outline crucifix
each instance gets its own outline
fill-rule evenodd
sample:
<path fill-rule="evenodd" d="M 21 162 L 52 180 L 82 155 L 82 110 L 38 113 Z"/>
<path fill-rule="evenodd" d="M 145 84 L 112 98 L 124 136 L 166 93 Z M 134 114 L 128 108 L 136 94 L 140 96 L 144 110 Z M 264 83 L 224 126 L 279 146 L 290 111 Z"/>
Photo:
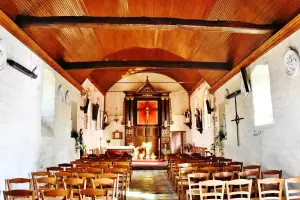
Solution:
<path fill-rule="evenodd" d="M 150 108 L 148 104 L 148 100 L 146 101 L 147 103 L 145 108 L 139 108 L 136 110 L 141 111 L 147 112 L 146 113 L 146 127 L 148 124 L 148 122 L 151 110 L 152 111 L 157 111 L 157 108 Z"/>
<path fill-rule="evenodd" d="M 240 118 L 237 112 L 237 102 L 236 97 L 241 94 L 241 90 L 239 90 L 235 92 L 226 96 L 226 99 L 235 98 L 235 110 L 236 112 L 235 119 L 231 120 L 233 123 L 233 120 L 236 124 L 237 130 L 237 146 L 239 146 L 239 124 L 240 120 L 242 120 L 245 118 Z"/>

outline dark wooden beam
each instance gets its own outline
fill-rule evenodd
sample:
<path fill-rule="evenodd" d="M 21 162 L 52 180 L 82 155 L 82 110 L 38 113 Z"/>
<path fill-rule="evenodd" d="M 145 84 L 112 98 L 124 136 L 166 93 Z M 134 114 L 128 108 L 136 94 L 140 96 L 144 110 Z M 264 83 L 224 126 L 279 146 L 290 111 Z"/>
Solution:
<path fill-rule="evenodd" d="M 247 57 L 241 62 L 235 66 L 232 70 L 223 77 L 209 89 L 209 93 L 213 93 L 239 72 L 240 72 L 240 68 L 245 67 L 247 67 L 261 56 L 277 45 L 292 34 L 300 29 L 300 14 L 297 15 L 297 16 L 288 23 L 280 30 L 254 51 Z"/>
<path fill-rule="evenodd" d="M 182 61 L 173 61 L 153 60 L 113 60 L 109 61 L 102 61 L 80 62 L 69 62 L 61 63 L 61 64 L 65 70 L 77 69 L 104 69 L 126 67 L 130 68 L 133 67 L 158 68 L 180 69 L 193 70 L 205 69 L 230 71 L 232 68 L 230 63 L 210 62 L 204 62 Z"/>
<path fill-rule="evenodd" d="M 37 55 L 41 58 L 51 67 L 61 75 L 79 90 L 82 91 L 83 87 L 67 72 L 51 57 L 30 37 L 12 21 L 0 8 L 0 25 L 2 26 L 13 35 L 26 46 Z"/>
<path fill-rule="evenodd" d="M 155 29 L 193 29 L 205 31 L 230 32 L 234 33 L 255 34 L 263 34 L 276 32 L 280 27 L 274 24 L 255 24 L 243 22 L 235 21 L 211 21 L 191 19 L 167 18 L 134 17 L 109 17 L 75 16 L 63 16 L 41 17 L 18 15 L 16 18 L 16 23 L 22 28 L 38 27 L 47 28 L 61 28 L 74 27 L 97 28 L 102 27 L 127 28 L 138 28 L 136 27 Z"/>

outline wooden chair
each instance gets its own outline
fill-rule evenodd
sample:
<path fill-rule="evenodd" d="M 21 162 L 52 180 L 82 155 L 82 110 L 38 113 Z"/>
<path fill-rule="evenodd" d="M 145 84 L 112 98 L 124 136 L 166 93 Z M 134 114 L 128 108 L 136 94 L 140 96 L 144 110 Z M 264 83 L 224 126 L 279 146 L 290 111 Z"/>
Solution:
<path fill-rule="evenodd" d="M 127 190 L 129 190 L 128 171 L 126 168 L 112 168 L 108 170 L 110 171 L 109 172 L 114 174 L 118 174 L 119 176 L 118 180 L 119 179 L 118 183 L 116 183 L 118 187 L 119 190 L 120 188 L 120 192 L 122 199 L 125 195 L 126 197 Z"/>
<path fill-rule="evenodd" d="M 57 189 L 61 189 L 64 188 L 64 183 L 63 181 L 68 178 L 72 178 L 72 173 L 63 171 L 64 172 L 56 172 L 54 175 L 54 176 L 56 179 Z"/>
<path fill-rule="evenodd" d="M 179 171 L 179 181 L 177 183 L 177 188 L 179 199 L 179 200 L 181 199 L 181 195 L 185 193 L 185 190 L 189 188 L 188 175 L 189 174 L 191 174 L 197 172 L 198 168 L 194 167 L 187 167 L 185 168 L 180 168 Z"/>
<path fill-rule="evenodd" d="M 235 200 L 233 199 L 242 200 L 249 200 L 251 199 L 252 183 L 252 179 L 248 180 L 249 179 L 237 179 L 235 180 L 227 181 L 226 184 L 227 192 L 227 196 L 228 200 Z M 238 190 L 233 191 L 234 186 Z M 242 190 L 242 187 L 246 188 L 246 190 Z"/>
<path fill-rule="evenodd" d="M 72 168 L 72 165 L 68 163 L 62 163 L 57 165 L 62 168 L 63 168 L 63 169 L 65 172 L 67 168 Z"/>
<path fill-rule="evenodd" d="M 228 172 L 218 172 L 213 174 L 213 179 L 216 180 L 221 180 L 226 181 L 233 180 L 234 178 L 234 173 Z"/>
<path fill-rule="evenodd" d="M 190 189 L 186 190 L 186 199 L 188 200 L 192 200 L 193 198 L 193 196 L 200 196 L 200 192 L 199 181 L 204 181 L 209 180 L 210 173 L 194 173 L 192 174 L 188 174 L 188 182 L 189 188 Z"/>
<path fill-rule="evenodd" d="M 77 196 L 78 194 L 79 196 L 78 191 L 78 190 L 85 189 L 86 189 L 86 180 L 85 180 L 78 178 L 68 178 L 62 181 L 64 181 L 64 189 L 67 190 L 68 190 L 73 193 L 72 194 Z"/>
<path fill-rule="evenodd" d="M 55 189 L 53 190 L 42 191 L 41 194 L 42 200 L 47 200 L 47 198 L 56 198 L 56 200 L 59 196 L 60 198 L 58 199 L 61 199 L 66 200 L 71 199 L 73 198 L 73 194 L 72 191 L 65 190 L 61 189 Z"/>
<path fill-rule="evenodd" d="M 88 188 L 84 190 L 80 190 L 79 193 L 79 200 L 86 200 L 86 197 L 90 197 L 87 199 L 91 200 L 89 199 L 96 199 L 107 200 L 111 199 L 109 197 L 109 191 L 106 189 L 100 189 Z"/>
<path fill-rule="evenodd" d="M 96 168 L 92 167 L 94 168 L 86 168 L 86 172 L 88 173 L 92 173 L 96 175 L 96 179 L 100 173 L 101 174 L 102 174 L 104 170 L 100 168 Z"/>
<path fill-rule="evenodd" d="M 29 190 L 12 190 L 8 191 L 3 191 L 4 200 L 11 200 L 18 199 L 23 198 L 21 199 L 25 198 L 33 200 L 35 200 L 35 191 Z"/>
<path fill-rule="evenodd" d="M 264 179 L 258 179 L 258 183 L 259 199 L 262 200 L 277 199 L 282 200 L 282 194 L 284 179 L 278 178 L 268 178 Z M 277 187 L 277 189 L 272 188 L 271 190 L 264 190 L 262 186 L 265 185 L 271 185 L 269 184 L 274 185 L 279 185 L 279 187 Z"/>
<path fill-rule="evenodd" d="M 54 175 L 54 173 L 63 171 L 63 168 L 59 167 L 49 167 L 45 169 L 47 169 L 47 173 L 48 172 L 52 175 Z"/>
<path fill-rule="evenodd" d="M 261 174 L 261 179 L 270 178 L 282 178 L 282 170 L 268 170 L 266 171 L 262 171 Z M 266 184 L 262 185 L 262 189 L 263 191 L 266 190 L 278 190 L 279 186 L 278 184 L 273 184 L 265 185 Z"/>
<path fill-rule="evenodd" d="M 249 166 L 244 166 L 243 169 L 243 171 L 258 171 L 259 173 L 259 178 L 260 176 L 261 170 L 261 166 L 259 165 L 247 165 Z"/>
<path fill-rule="evenodd" d="M 238 178 L 241 179 L 251 179 L 252 181 L 252 191 L 251 191 L 256 197 L 258 196 L 258 192 L 257 181 L 259 178 L 259 171 L 242 171 L 244 172 L 239 172 L 238 174 Z M 243 189 L 242 187 L 243 191 L 247 191 L 247 188 L 244 187 Z"/>
<path fill-rule="evenodd" d="M 92 185 L 92 184 L 91 180 L 96 178 L 96 175 L 92 173 L 78 173 L 78 178 L 80 178 L 84 180 L 86 180 L 86 185 L 89 186 L 87 185 Z"/>
<path fill-rule="evenodd" d="M 33 180 L 34 184 L 34 188 L 36 192 L 37 197 L 39 198 L 41 195 L 41 191 L 49 190 L 53 189 L 57 189 L 56 180 L 56 178 L 54 177 L 43 177 L 39 178 L 36 178 Z"/>
<path fill-rule="evenodd" d="M 13 187 L 14 185 L 18 185 L 18 186 L 22 184 L 23 186 L 24 184 L 29 185 L 23 189 L 30 190 L 32 190 L 32 179 L 22 178 L 15 178 L 13 179 L 7 179 L 5 180 L 6 190 L 8 190 L 9 191 L 14 189 Z"/>
<path fill-rule="evenodd" d="M 84 168 L 67 168 L 67 172 L 68 172 L 72 173 L 72 177 L 77 178 L 78 178 L 78 173 L 85 173 L 86 171 L 86 169 Z"/>
<path fill-rule="evenodd" d="M 32 172 L 31 174 L 32 176 L 32 179 L 43 177 L 50 177 L 51 175 L 51 173 L 46 171 L 40 171 L 36 172 Z"/>
<path fill-rule="evenodd" d="M 236 173 L 236 174 L 240 172 L 241 170 L 239 166 L 225 166 L 223 169 L 224 172 L 227 172 Z"/>
<path fill-rule="evenodd" d="M 92 182 L 93 188 L 97 188 L 104 189 L 102 188 L 109 189 L 112 191 L 111 193 L 111 196 L 116 199 L 117 199 L 118 196 L 116 183 L 117 180 L 115 179 L 103 178 L 99 178 L 101 179 L 93 179 Z"/>
<path fill-rule="evenodd" d="M 208 199 L 223 200 L 224 196 L 225 187 L 225 183 L 224 181 L 216 180 L 206 180 L 208 181 L 199 182 L 200 192 L 200 199 L 203 200 L 208 198 L 206 197 L 212 197 Z M 208 188 L 208 187 L 212 187 L 212 190 L 204 190 Z M 215 188 L 221 188 L 221 190 L 219 191 Z"/>
<path fill-rule="evenodd" d="M 282 170 L 269 170 L 265 171 L 262 171 L 261 173 L 261 177 L 262 179 L 269 178 L 282 178 Z"/>
<path fill-rule="evenodd" d="M 240 167 L 240 171 L 243 171 L 243 162 L 233 161 L 231 162 L 230 163 L 229 161 L 228 166 L 239 166 Z"/>
<path fill-rule="evenodd" d="M 285 187 L 286 199 L 289 200 L 300 199 L 300 187 L 299 189 L 300 181 L 300 177 L 293 177 L 295 178 L 291 178 L 285 179 Z"/>

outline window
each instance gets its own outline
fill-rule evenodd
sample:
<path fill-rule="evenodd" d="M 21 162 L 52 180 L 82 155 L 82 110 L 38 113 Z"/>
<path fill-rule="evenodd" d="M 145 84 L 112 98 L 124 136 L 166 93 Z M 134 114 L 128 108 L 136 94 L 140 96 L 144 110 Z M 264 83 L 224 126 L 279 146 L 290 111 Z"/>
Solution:
<path fill-rule="evenodd" d="M 270 124 L 273 124 L 273 116 L 272 103 L 270 85 L 270 77 L 269 72 L 268 65 L 257 65 L 254 69 L 251 74 L 251 80 L 253 92 L 252 93 L 253 97 L 254 113 L 254 118 L 255 126 Z"/>

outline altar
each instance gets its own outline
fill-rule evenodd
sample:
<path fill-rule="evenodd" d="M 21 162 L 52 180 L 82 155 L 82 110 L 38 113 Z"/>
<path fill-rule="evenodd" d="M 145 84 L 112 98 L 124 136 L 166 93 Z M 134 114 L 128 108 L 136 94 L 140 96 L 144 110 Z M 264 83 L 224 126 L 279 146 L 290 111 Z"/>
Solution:
<path fill-rule="evenodd" d="M 132 146 L 108 146 L 106 149 L 107 154 L 111 156 L 123 156 L 125 152 L 129 154 L 129 155 L 133 155 L 134 151 L 134 147 Z"/>

